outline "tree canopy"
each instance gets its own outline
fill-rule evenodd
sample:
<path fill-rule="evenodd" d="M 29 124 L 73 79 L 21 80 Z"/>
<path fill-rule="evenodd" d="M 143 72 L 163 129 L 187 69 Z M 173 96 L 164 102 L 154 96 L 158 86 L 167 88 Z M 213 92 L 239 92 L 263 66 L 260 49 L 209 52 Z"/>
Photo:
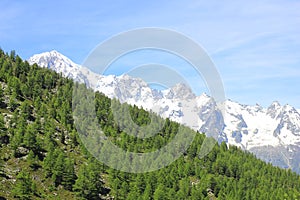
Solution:
<path fill-rule="evenodd" d="M 73 81 L 48 69 L 42 68 L 24 61 L 13 51 L 9 54 L 0 50 L 0 182 L 0 197 L 11 199 L 127 199 L 227 199 L 300 199 L 300 176 L 290 170 L 275 167 L 256 158 L 253 154 L 245 152 L 234 146 L 228 146 L 224 143 L 215 145 L 211 152 L 203 158 L 199 158 L 200 148 L 205 138 L 205 134 L 193 132 L 196 136 L 189 148 L 183 155 L 169 166 L 152 172 L 142 173 L 127 173 L 110 168 L 93 157 L 82 143 L 75 127 L 72 112 L 72 89 L 74 85 Z M 151 120 L 162 120 L 161 118 L 136 106 L 121 104 L 116 100 L 112 100 L 97 91 L 95 97 L 95 107 L 98 122 L 108 139 L 121 148 L 127 151 L 143 153 L 153 151 L 162 147 L 171 141 L 176 135 L 180 125 L 167 119 L 162 129 L 153 137 L 142 139 L 128 134 L 121 128 L 131 119 L 137 126 L 132 126 L 132 131 L 138 134 L 144 134 L 138 127 L 149 124 Z M 120 116 L 117 122 L 112 111 L 112 104 L 115 110 L 129 109 L 130 115 Z M 157 127 L 148 127 L 151 133 Z M 120 164 L 126 165 L 120 159 Z"/>

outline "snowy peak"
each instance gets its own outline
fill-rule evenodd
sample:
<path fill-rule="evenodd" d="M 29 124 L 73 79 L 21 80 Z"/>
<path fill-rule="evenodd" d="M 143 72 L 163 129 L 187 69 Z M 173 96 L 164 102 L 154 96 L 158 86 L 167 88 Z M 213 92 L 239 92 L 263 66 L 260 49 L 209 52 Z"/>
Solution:
<path fill-rule="evenodd" d="M 145 81 L 139 78 L 134 78 L 125 74 L 120 76 L 111 75 L 105 76 L 94 73 L 84 67 L 79 66 L 63 55 L 56 51 L 51 51 L 35 55 L 28 60 L 30 64 L 36 63 L 41 66 L 49 68 L 53 70 L 77 81 L 83 83 L 97 91 L 99 91 L 111 98 L 116 98 L 123 102 L 137 105 L 146 109 L 151 110 L 156 106 L 160 107 L 156 112 L 163 117 L 168 117 L 173 120 L 178 122 L 182 122 L 186 112 L 191 112 L 195 113 L 197 124 L 193 123 L 192 128 L 205 132 L 214 129 L 229 143 L 239 146 L 245 149 L 249 149 L 256 146 L 267 145 L 275 146 L 280 145 L 300 144 L 300 116 L 298 111 L 290 105 L 281 106 L 276 100 L 266 109 L 257 104 L 253 106 L 240 104 L 231 100 L 225 100 L 224 105 L 225 113 L 223 115 L 213 98 L 204 93 L 197 97 L 188 86 L 183 83 L 179 83 L 170 88 L 163 91 L 158 91 L 150 88 Z M 189 107 L 188 111 L 184 111 L 182 102 L 187 100 L 196 104 Z"/>
<path fill-rule="evenodd" d="M 276 118 L 278 116 L 282 109 L 282 107 L 278 101 L 274 101 L 267 109 L 267 115 L 271 116 L 272 118 Z"/>
<path fill-rule="evenodd" d="M 273 101 L 271 105 L 269 106 L 272 107 L 276 108 L 281 107 L 280 103 L 277 101 Z"/>
<path fill-rule="evenodd" d="M 194 99 L 196 96 L 192 91 L 190 87 L 183 83 L 178 83 L 170 89 L 165 92 L 166 94 L 165 93 L 166 98 L 171 99 Z"/>
<path fill-rule="evenodd" d="M 80 66 L 76 64 L 68 58 L 55 50 L 53 50 L 49 52 L 40 53 L 42 54 L 37 54 L 31 57 L 28 61 L 30 64 L 34 64 L 35 63 L 42 67 L 58 70 L 61 68 L 72 68 L 76 67 L 79 68 Z"/>
<path fill-rule="evenodd" d="M 203 105 L 211 105 L 215 104 L 215 103 L 214 99 L 205 93 L 200 94 L 202 95 L 196 97 L 197 104 L 200 106 Z"/>
<path fill-rule="evenodd" d="M 89 79 L 94 80 L 98 79 L 95 74 L 87 69 L 82 67 L 71 60 L 65 56 L 55 50 L 51 51 L 33 55 L 33 56 L 29 58 L 28 62 L 30 63 L 28 64 L 36 64 L 40 66 L 41 67 L 47 68 L 57 72 L 58 73 L 62 73 L 63 76 L 70 78 L 76 81 L 81 83 L 85 83 L 88 87 L 91 87 L 90 81 L 87 80 Z"/>
<path fill-rule="evenodd" d="M 116 98 L 123 102 L 142 107 L 147 110 L 152 110 L 164 118 L 169 118 L 174 121 L 181 123 L 201 132 L 205 132 L 208 135 L 216 135 L 219 142 L 224 141 L 229 144 L 238 146 L 246 150 L 253 152 L 263 159 L 269 160 L 261 150 L 263 149 L 268 150 L 270 146 L 274 149 L 299 149 L 299 152 L 291 153 L 287 151 L 289 155 L 284 155 L 291 157 L 299 155 L 300 149 L 300 112 L 288 104 L 283 106 L 275 100 L 268 108 L 264 108 L 258 104 L 254 105 L 245 105 L 229 100 L 217 105 L 213 98 L 204 93 L 197 97 L 188 86 L 182 83 L 177 84 L 171 88 L 161 91 L 156 90 L 149 87 L 146 82 L 139 78 L 134 78 L 125 74 L 120 76 L 110 75 L 106 76 L 93 73 L 88 69 L 76 64 L 63 55 L 56 51 L 47 52 L 35 55 L 28 60 L 30 64 L 35 63 L 42 67 L 46 67 L 60 73 L 64 76 L 85 84 L 96 91 L 100 91 L 110 98 Z M 297 169 L 300 173 L 300 160 L 296 158 Z M 286 166 L 286 161 L 281 159 L 280 166 Z M 221 112 L 221 105 L 225 112 Z M 184 118 L 189 115 L 188 121 Z M 276 165 L 278 160 L 273 160 Z"/>
<path fill-rule="evenodd" d="M 60 53 L 54 50 L 51 50 L 53 51 L 37 54 L 28 59 L 29 64 L 33 64 L 35 63 L 42 67 L 50 69 L 57 72 L 57 73 L 61 73 L 66 77 L 73 79 L 78 82 L 87 84 L 89 87 L 89 81 L 85 78 L 87 77 L 82 74 L 84 70 L 87 74 L 90 71 L 82 69 L 80 65 L 76 64 L 68 58 Z"/>

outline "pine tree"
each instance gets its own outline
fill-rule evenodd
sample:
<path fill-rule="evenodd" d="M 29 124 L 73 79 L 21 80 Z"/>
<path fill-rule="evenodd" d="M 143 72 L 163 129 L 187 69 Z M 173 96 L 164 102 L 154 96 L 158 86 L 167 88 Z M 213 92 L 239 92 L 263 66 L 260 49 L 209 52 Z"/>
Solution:
<path fill-rule="evenodd" d="M 16 54 L 15 50 L 11 50 L 10 54 L 10 58 L 13 62 L 14 60 L 15 62 Z"/>
<path fill-rule="evenodd" d="M 31 150 L 34 150 L 32 151 L 37 152 L 40 148 L 37 142 L 37 131 L 33 126 L 32 124 L 28 126 L 26 132 L 24 136 L 24 140 L 23 142 L 25 146 Z"/>
<path fill-rule="evenodd" d="M 1 109 L 4 103 L 4 93 L 1 83 L 0 84 L 0 107 Z"/>
<path fill-rule="evenodd" d="M 101 179 L 100 175 L 99 166 L 93 161 L 89 160 L 87 167 L 83 164 L 80 168 L 78 175 L 78 177 L 76 181 L 73 189 L 79 197 L 90 199 L 99 199 L 99 196 L 102 192 L 103 188 Z"/>
<path fill-rule="evenodd" d="M 44 127 L 45 140 L 44 141 L 45 149 L 49 150 L 49 146 L 51 143 L 51 147 L 57 146 L 57 144 L 54 138 L 55 132 L 55 121 L 51 118 L 46 118 L 46 121 Z"/>
<path fill-rule="evenodd" d="M 227 145 L 224 141 L 223 141 L 220 146 L 220 150 L 223 152 L 227 151 L 228 150 Z"/>
<path fill-rule="evenodd" d="M 6 133 L 6 130 L 4 118 L 2 114 L 0 112 L 0 145 L 3 143 L 8 143 L 8 137 Z"/>
<path fill-rule="evenodd" d="M 35 170 L 36 168 L 37 170 L 38 164 L 38 160 L 33 151 L 31 149 L 27 157 L 27 161 L 30 167 Z"/>
<path fill-rule="evenodd" d="M 152 195 L 152 189 L 150 184 L 147 184 L 142 197 L 143 200 L 150 200 Z"/>
<path fill-rule="evenodd" d="M 55 161 L 55 157 L 54 146 L 52 143 L 49 143 L 48 148 L 47 146 L 48 151 L 45 158 L 44 157 L 43 164 L 43 168 L 45 171 L 45 176 L 48 177 L 52 176 L 52 172 L 54 168 Z"/>
<path fill-rule="evenodd" d="M 123 181 L 120 187 L 120 193 L 119 191 L 120 199 L 126 199 L 127 196 L 129 192 L 130 188 L 129 189 L 129 184 L 125 181 Z"/>
<path fill-rule="evenodd" d="M 62 184 L 66 189 L 71 191 L 76 179 L 76 176 L 74 166 L 74 161 L 68 158 L 67 157 L 65 164 L 66 162 L 63 174 L 63 177 Z"/>
<path fill-rule="evenodd" d="M 31 109 L 30 104 L 28 100 L 26 100 L 21 104 L 20 108 L 21 112 L 21 115 L 23 115 L 23 117 L 25 120 L 29 120 L 29 118 L 31 114 Z"/>
<path fill-rule="evenodd" d="M 17 108 L 18 104 L 16 100 L 17 96 L 17 95 L 14 91 L 13 93 L 10 97 L 8 106 L 9 106 L 11 111 L 13 111 Z"/>
<path fill-rule="evenodd" d="M 23 134 L 23 130 L 19 129 L 15 130 L 15 132 L 12 138 L 11 142 L 10 142 L 13 149 L 14 150 L 16 150 L 22 143 L 24 138 Z"/>
<path fill-rule="evenodd" d="M 153 199 L 156 200 L 165 200 L 166 198 L 166 189 L 165 187 L 161 182 L 156 189 L 153 195 Z"/>
<path fill-rule="evenodd" d="M 4 162 L 0 156 L 0 176 L 4 174 L 5 174 L 4 169 Z M 0 152 L 1 154 L 1 150 Z"/>
<path fill-rule="evenodd" d="M 94 197 L 95 197 L 99 196 L 100 192 L 101 194 L 103 189 L 101 178 L 101 175 L 100 168 L 98 164 L 95 160 L 89 160 L 88 163 L 89 181 L 90 184 L 89 185 L 91 191 L 91 195 Z"/>
<path fill-rule="evenodd" d="M 65 156 L 63 152 L 61 151 L 60 151 L 55 162 L 52 173 L 52 178 L 54 182 L 55 186 L 57 186 L 62 183 L 63 179 L 63 175 L 65 166 Z"/>
<path fill-rule="evenodd" d="M 74 129 L 70 134 L 70 138 L 72 147 L 74 147 L 78 146 L 79 143 L 77 138 L 78 136 L 76 135 L 78 135 L 76 131 Z"/>
<path fill-rule="evenodd" d="M 35 191 L 33 191 L 33 183 L 29 174 L 29 173 L 22 171 L 17 175 L 17 179 L 16 181 L 13 189 L 12 192 L 16 198 L 27 200 L 31 199 Z"/>
<path fill-rule="evenodd" d="M 88 179 L 88 175 L 87 168 L 85 164 L 82 164 L 80 168 L 78 173 L 78 177 L 73 188 L 73 190 L 76 194 L 79 197 L 87 199 L 89 197 L 89 193 L 90 193 L 88 184 L 89 180 Z"/>
<path fill-rule="evenodd" d="M 179 186 L 178 197 L 181 199 L 186 197 L 189 196 L 190 180 L 189 182 L 188 178 L 185 178 L 179 181 Z"/>

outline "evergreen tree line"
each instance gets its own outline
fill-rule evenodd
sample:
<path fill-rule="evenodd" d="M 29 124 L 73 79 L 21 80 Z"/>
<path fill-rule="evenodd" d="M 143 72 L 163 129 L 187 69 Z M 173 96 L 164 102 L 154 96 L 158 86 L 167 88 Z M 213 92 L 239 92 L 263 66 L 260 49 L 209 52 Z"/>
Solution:
<path fill-rule="evenodd" d="M 203 158 L 199 158 L 199 154 L 205 135 L 191 130 L 185 127 L 190 133 L 196 135 L 188 150 L 178 159 L 170 165 L 157 171 L 142 173 L 127 173 L 110 168 L 93 157 L 81 140 L 76 129 L 87 127 L 89 119 L 83 121 L 75 128 L 72 112 L 72 92 L 75 85 L 72 80 L 66 78 L 50 70 L 29 64 L 21 59 L 14 51 L 8 54 L 0 50 L 0 182 L 0 197 L 11 199 L 15 198 L 22 199 L 165 199 L 291 199 L 300 199 L 300 177 L 292 171 L 278 168 L 257 159 L 253 154 L 245 152 L 234 146 L 228 146 L 224 143 L 215 145 L 211 152 Z M 182 126 L 168 119 L 164 120 L 154 114 L 137 107 L 121 104 L 116 100 L 111 100 L 101 93 L 95 92 L 95 110 L 97 117 L 97 123 L 104 132 L 107 139 L 126 151 L 144 153 L 154 151 L 166 145 L 175 137 Z M 155 136 L 143 139 L 135 136 L 156 132 Z M 111 159 L 123 165 L 130 164 L 116 159 L 113 154 Z M 91 142 L 98 151 L 102 151 L 101 145 Z M 116 116 L 113 112 L 130 114 Z M 87 90 L 82 84 L 82 90 Z M 126 134 L 130 131 L 133 135 Z M 128 123 L 133 126 L 127 127 Z"/>

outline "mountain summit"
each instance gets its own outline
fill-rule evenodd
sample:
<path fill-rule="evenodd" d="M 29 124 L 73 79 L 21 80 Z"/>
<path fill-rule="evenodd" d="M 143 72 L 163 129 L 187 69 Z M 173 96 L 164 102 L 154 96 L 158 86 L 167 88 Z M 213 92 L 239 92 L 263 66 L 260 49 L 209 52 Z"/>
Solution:
<path fill-rule="evenodd" d="M 268 108 L 264 108 L 258 105 L 253 106 L 245 105 L 229 100 L 223 102 L 225 109 L 223 114 L 213 98 L 205 94 L 198 96 L 192 93 L 189 87 L 180 83 L 168 89 L 162 91 L 158 91 L 150 88 L 145 81 L 125 75 L 120 76 L 110 75 L 106 76 L 93 73 L 88 69 L 73 62 L 65 56 L 56 51 L 51 51 L 32 56 L 28 61 L 31 65 L 35 63 L 42 67 L 45 67 L 53 70 L 77 81 L 83 83 L 97 91 L 99 91 L 111 98 L 116 98 L 123 102 L 136 105 L 142 107 L 147 110 L 152 110 L 156 112 L 161 116 L 189 126 L 193 129 L 207 133 L 212 132 L 212 134 L 217 133 L 219 142 L 224 141 L 228 144 L 235 145 L 254 153 L 260 158 L 267 161 L 284 168 L 291 168 L 300 174 L 300 114 L 296 109 L 289 105 L 280 105 L 279 102 L 273 102 Z M 183 119 L 187 112 L 192 113 L 194 117 L 192 122 Z M 184 108 L 182 102 L 184 101 L 192 101 L 197 102 L 190 107 Z M 153 108 L 156 104 L 160 108 Z"/>

